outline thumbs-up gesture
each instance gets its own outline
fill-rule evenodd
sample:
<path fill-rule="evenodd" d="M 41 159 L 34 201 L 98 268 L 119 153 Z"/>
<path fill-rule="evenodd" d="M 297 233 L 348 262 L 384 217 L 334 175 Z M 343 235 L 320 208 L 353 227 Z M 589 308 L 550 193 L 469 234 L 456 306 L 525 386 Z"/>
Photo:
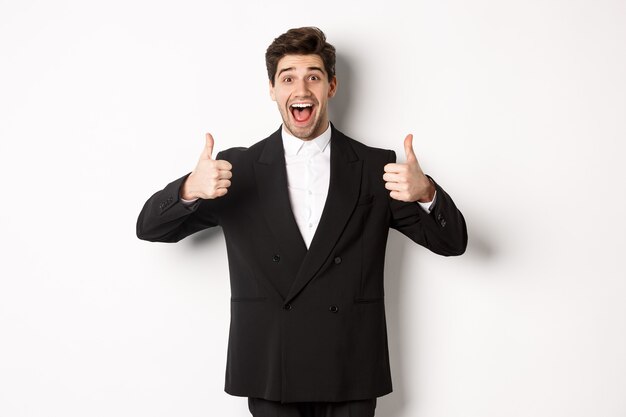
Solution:
<path fill-rule="evenodd" d="M 404 141 L 404 145 L 406 157 L 406 163 L 392 163 L 385 165 L 383 178 L 386 182 L 385 186 L 390 192 L 391 198 L 401 201 L 410 202 L 429 202 L 433 200 L 435 192 L 435 188 L 431 181 L 424 174 L 418 162 L 412 146 L 413 134 L 408 134 Z"/>
<path fill-rule="evenodd" d="M 187 178 L 181 190 L 181 197 L 186 200 L 191 200 L 199 198 L 204 199 L 214 199 L 225 195 L 229 186 L 231 185 L 232 170 L 232 166 L 228 161 L 222 160 L 214 160 L 212 156 L 214 140 L 211 134 L 207 132 L 205 146 L 201 154 L 196 167 Z"/>

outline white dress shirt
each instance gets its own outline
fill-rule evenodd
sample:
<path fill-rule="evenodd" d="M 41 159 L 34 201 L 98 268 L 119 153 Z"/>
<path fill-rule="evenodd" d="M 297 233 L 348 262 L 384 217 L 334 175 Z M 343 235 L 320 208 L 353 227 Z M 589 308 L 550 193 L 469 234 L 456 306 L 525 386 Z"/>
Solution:
<path fill-rule="evenodd" d="M 289 197 L 293 214 L 307 248 L 309 247 L 319 223 L 326 200 L 328 192 L 330 176 L 331 130 L 330 126 L 317 138 L 305 141 L 291 135 L 283 127 L 282 135 L 286 166 Z"/>

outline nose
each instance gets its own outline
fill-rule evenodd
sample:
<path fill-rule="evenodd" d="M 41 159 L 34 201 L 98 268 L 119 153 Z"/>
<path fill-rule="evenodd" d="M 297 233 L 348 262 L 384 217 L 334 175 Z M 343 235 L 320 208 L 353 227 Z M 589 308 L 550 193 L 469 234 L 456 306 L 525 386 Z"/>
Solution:
<path fill-rule="evenodd" d="M 294 94 L 298 97 L 306 97 L 310 95 L 310 91 L 306 82 L 306 80 L 302 79 L 301 80 L 297 80 L 295 83 L 295 87 Z"/>

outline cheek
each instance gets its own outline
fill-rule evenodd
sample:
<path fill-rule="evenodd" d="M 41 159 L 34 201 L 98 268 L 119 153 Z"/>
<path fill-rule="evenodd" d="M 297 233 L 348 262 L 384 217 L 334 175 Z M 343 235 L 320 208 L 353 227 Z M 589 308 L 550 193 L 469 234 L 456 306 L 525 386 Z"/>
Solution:
<path fill-rule="evenodd" d="M 288 96 L 284 93 L 278 92 L 280 93 L 275 94 L 276 100 L 280 105 L 284 105 L 287 101 L 288 100 Z"/>
<path fill-rule="evenodd" d="M 325 88 L 318 91 L 317 97 L 320 99 L 320 102 L 324 102 L 327 101 L 328 98 L 331 97 L 331 91 L 328 89 Z"/>

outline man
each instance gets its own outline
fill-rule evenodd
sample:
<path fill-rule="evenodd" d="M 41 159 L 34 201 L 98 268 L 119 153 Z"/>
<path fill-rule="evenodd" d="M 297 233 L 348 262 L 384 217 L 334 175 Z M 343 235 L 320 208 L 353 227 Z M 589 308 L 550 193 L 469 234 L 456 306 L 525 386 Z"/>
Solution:
<path fill-rule="evenodd" d="M 292 29 L 275 39 L 266 52 L 271 97 L 277 104 L 284 124 L 277 132 L 248 148 L 231 148 L 212 158 L 213 138 L 207 133 L 205 147 L 194 170 L 153 195 L 145 204 L 137 223 L 137 237 L 150 241 L 175 242 L 199 230 L 219 225 L 223 228 L 228 254 L 231 285 L 231 319 L 225 389 L 229 394 L 249 397 L 249 408 L 254 417 L 295 416 L 373 417 L 377 398 L 392 391 L 385 322 L 383 282 L 384 256 L 390 226 L 439 255 L 461 255 L 468 241 L 464 219 L 444 190 L 422 172 L 412 148 L 412 135 L 405 138 L 406 164 L 396 164 L 394 151 L 371 148 L 343 135 L 329 122 L 327 104 L 336 93 L 335 50 L 318 28 Z"/>

